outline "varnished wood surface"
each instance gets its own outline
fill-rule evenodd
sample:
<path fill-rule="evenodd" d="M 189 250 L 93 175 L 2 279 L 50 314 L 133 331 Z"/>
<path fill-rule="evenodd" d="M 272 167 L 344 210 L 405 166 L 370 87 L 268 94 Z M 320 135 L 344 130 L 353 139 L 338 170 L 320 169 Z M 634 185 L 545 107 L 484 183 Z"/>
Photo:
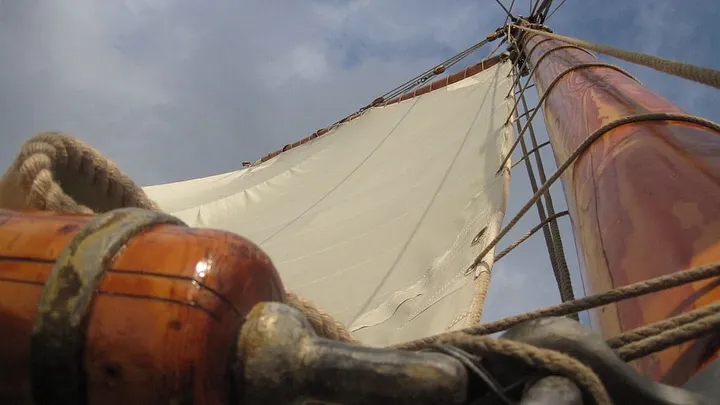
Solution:
<path fill-rule="evenodd" d="M 259 301 L 283 301 L 283 286 L 269 258 L 256 245 L 241 237 L 225 232 L 161 225 L 132 239 L 118 255 L 104 276 L 90 312 L 84 362 L 87 374 L 89 404 L 227 404 L 230 390 L 227 371 L 234 349 L 238 331 L 246 313 Z M 42 288 L 54 261 L 65 246 L 90 218 L 82 216 L 61 216 L 44 213 L 18 213 L 0 210 L 0 381 L 0 403 L 32 404 L 28 368 L 30 334 Z"/>
<path fill-rule="evenodd" d="M 628 124 L 610 131 L 592 145 L 562 177 L 573 222 L 588 294 L 602 292 L 616 287 L 700 265 L 720 261 L 720 133 L 693 124 L 674 121 Z M 653 112 L 686 113 L 622 73 L 607 67 L 589 67 L 567 73 L 550 91 L 543 108 L 547 129 L 558 164 L 562 163 L 591 133 L 605 124 L 626 116 Z M 593 312 L 593 326 L 610 336 L 717 301 L 720 297 L 720 286 L 717 280 L 696 283 L 607 306 Z M 669 349 L 636 362 L 634 366 L 651 378 L 673 384 L 682 384 L 700 367 L 717 354 L 718 336 Z M 580 50 L 564 47 L 541 60 L 533 76 L 542 95 L 552 81 L 570 66 L 600 61 Z M 530 49 L 540 42 L 528 58 L 533 68 L 543 54 L 566 43 L 529 35 L 525 49 Z"/>

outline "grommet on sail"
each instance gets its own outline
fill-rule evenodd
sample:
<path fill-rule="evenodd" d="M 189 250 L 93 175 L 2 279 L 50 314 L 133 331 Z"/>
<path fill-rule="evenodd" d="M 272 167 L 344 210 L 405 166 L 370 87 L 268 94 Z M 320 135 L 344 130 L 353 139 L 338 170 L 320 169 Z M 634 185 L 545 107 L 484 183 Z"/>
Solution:
<path fill-rule="evenodd" d="M 141 188 L 94 148 L 64 133 L 43 133 L 29 139 L 0 182 L 0 404 L 278 404 L 316 402 L 347 404 L 617 404 L 708 405 L 716 403 L 720 320 L 720 125 L 680 109 L 616 66 L 596 59 L 595 51 L 720 89 L 720 72 L 556 34 L 545 23 L 556 10 L 550 0 L 535 0 L 527 18 L 497 0 L 507 15 L 505 22 L 475 45 L 371 101 L 352 114 L 227 173 Z M 492 322 L 483 322 L 482 311 L 495 263 L 541 230 L 562 303 Z M 572 219 L 585 295 L 576 298 L 557 221 L 566 216 Z M 524 164 L 533 195 L 517 212 L 507 212 L 511 172 Z M 530 210 L 537 210 L 539 223 L 518 240 L 496 248 Z M 487 57 L 458 71 L 452 66 L 492 41 L 497 44 Z M 557 211 L 548 189 L 561 180 L 569 209 Z M 550 145 L 559 167 L 547 173 L 538 151 Z M 532 121 L 542 111 L 548 140 L 538 139 Z M 539 102 L 531 108 L 525 94 L 537 91 Z M 578 322 L 580 311 L 590 311 L 591 322 Z"/>

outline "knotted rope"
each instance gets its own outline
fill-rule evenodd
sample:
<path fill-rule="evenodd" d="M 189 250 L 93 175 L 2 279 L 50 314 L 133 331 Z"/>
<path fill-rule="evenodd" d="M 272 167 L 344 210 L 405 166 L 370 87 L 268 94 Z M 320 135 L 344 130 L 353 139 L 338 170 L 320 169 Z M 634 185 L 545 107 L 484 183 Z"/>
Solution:
<path fill-rule="evenodd" d="M 57 212 L 90 214 L 125 207 L 135 207 L 159 211 L 157 204 L 148 198 L 143 190 L 98 151 L 67 134 L 49 132 L 34 136 L 24 144 L 18 156 L 0 181 L 0 208 L 20 210 L 29 208 Z M 477 355 L 492 353 L 510 357 L 529 365 L 572 378 L 598 404 L 610 404 L 610 399 L 603 385 L 594 372 L 573 358 L 564 354 L 509 340 L 491 338 L 485 335 L 508 328 L 521 322 L 545 316 L 569 314 L 654 291 L 720 275 L 720 264 L 713 264 L 626 286 L 605 293 L 576 300 L 478 327 L 434 336 L 393 346 L 405 350 L 420 350 L 432 344 L 447 343 Z M 717 330 L 720 325 L 720 305 L 708 306 L 616 337 L 607 342 L 625 359 L 631 359 L 697 337 L 702 334 Z M 343 325 L 305 299 L 288 290 L 286 303 L 301 311 L 306 316 L 318 335 L 325 338 L 360 344 Z"/>

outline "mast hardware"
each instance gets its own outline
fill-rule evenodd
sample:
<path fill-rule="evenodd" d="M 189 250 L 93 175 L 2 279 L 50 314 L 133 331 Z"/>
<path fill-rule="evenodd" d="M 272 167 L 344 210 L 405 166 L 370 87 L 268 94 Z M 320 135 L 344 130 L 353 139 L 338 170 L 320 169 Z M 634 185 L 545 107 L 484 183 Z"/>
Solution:
<path fill-rule="evenodd" d="M 570 405 L 593 402 L 590 398 L 583 395 L 576 384 L 564 376 L 553 376 L 498 354 L 480 359 L 453 346 L 446 350 L 439 350 L 447 345 L 429 346 L 427 351 L 414 352 L 387 348 L 364 347 L 317 337 L 309 323 L 299 311 L 280 303 L 258 303 L 250 313 L 241 331 L 237 351 L 240 369 L 235 372 L 241 377 L 245 404 L 299 404 L 312 400 L 351 405 L 380 404 L 420 404 L 513 403 Z M 617 356 L 601 337 L 572 319 L 562 317 L 530 321 L 510 329 L 501 337 L 570 355 L 592 369 L 604 384 L 614 404 L 693 405 L 711 405 L 711 401 L 696 393 L 654 382 L 638 374 Z M 494 380 L 498 386 L 511 388 L 493 388 L 487 380 Z"/>
<path fill-rule="evenodd" d="M 254 271 L 255 277 L 241 272 L 242 277 L 226 279 L 239 286 L 247 310 L 227 334 L 227 357 L 212 367 L 216 374 L 208 373 L 204 385 L 216 388 L 215 397 L 207 397 L 207 390 L 190 395 L 180 395 L 173 386 L 153 383 L 154 379 L 165 380 L 160 367 L 143 374 L 149 383 L 118 379 L 116 397 L 129 396 L 128 389 L 140 394 L 150 391 L 162 398 L 176 398 L 167 403 L 191 403 L 193 395 L 197 403 L 222 404 L 300 404 L 311 400 L 350 405 L 391 404 L 405 405 L 456 404 L 515 404 L 556 405 L 594 404 L 589 392 L 582 391 L 571 374 L 559 375 L 550 372 L 552 363 L 523 362 L 502 351 L 484 351 L 481 357 L 472 353 L 472 341 L 467 333 L 457 332 L 412 349 L 370 347 L 318 337 L 310 323 L 300 311 L 281 302 L 282 295 L 253 292 L 251 281 L 266 285 L 276 278 L 258 278 L 265 260 L 258 247 L 251 262 L 245 253 L 238 260 L 226 262 L 236 266 L 243 263 Z M 86 360 L 88 337 L 88 314 L 97 297 L 97 287 L 116 255 L 129 254 L 128 241 L 158 225 L 186 226 L 176 217 L 139 209 L 120 209 L 95 217 L 77 233 L 55 261 L 50 276 L 44 285 L 30 342 L 30 387 L 36 404 L 86 404 L 103 403 L 89 398 L 89 382 L 101 380 L 88 373 Z M 600 336 L 570 318 L 547 318 L 523 323 L 507 330 L 500 338 L 569 356 L 588 367 L 599 379 L 613 404 L 686 405 L 712 405 L 712 400 L 691 391 L 656 383 L 637 373 L 616 355 Z M 168 351 L 169 356 L 180 359 L 190 347 L 180 345 Z M 115 357 L 129 346 L 107 346 Z M 224 375 L 223 383 L 218 382 L 218 375 Z M 144 345 L 140 338 L 133 344 Z M 212 350 L 225 350 L 217 345 Z M 464 340 L 453 339 L 461 334 Z"/>

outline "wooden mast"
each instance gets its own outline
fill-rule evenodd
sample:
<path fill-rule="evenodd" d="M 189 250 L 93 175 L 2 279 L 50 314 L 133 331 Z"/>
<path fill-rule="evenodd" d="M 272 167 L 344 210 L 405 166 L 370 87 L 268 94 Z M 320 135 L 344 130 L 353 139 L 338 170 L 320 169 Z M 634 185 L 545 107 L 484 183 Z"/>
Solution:
<path fill-rule="evenodd" d="M 590 146 L 563 175 L 563 185 L 572 219 L 587 294 L 595 293 L 695 266 L 720 261 L 720 133 L 699 125 L 678 121 L 639 121 L 610 130 Z M 519 40 L 540 97 L 546 93 L 543 109 L 548 135 L 559 165 L 594 131 L 606 124 L 629 116 L 650 113 L 686 113 L 614 66 L 603 64 L 588 51 L 538 34 L 523 34 Z M 720 297 L 720 284 L 716 279 L 692 284 L 604 307 L 592 312 L 592 325 L 607 337 L 717 301 Z M 675 385 L 683 384 L 700 368 L 716 356 L 720 339 L 716 335 L 657 353 L 634 362 L 635 369 L 651 378 Z"/>

